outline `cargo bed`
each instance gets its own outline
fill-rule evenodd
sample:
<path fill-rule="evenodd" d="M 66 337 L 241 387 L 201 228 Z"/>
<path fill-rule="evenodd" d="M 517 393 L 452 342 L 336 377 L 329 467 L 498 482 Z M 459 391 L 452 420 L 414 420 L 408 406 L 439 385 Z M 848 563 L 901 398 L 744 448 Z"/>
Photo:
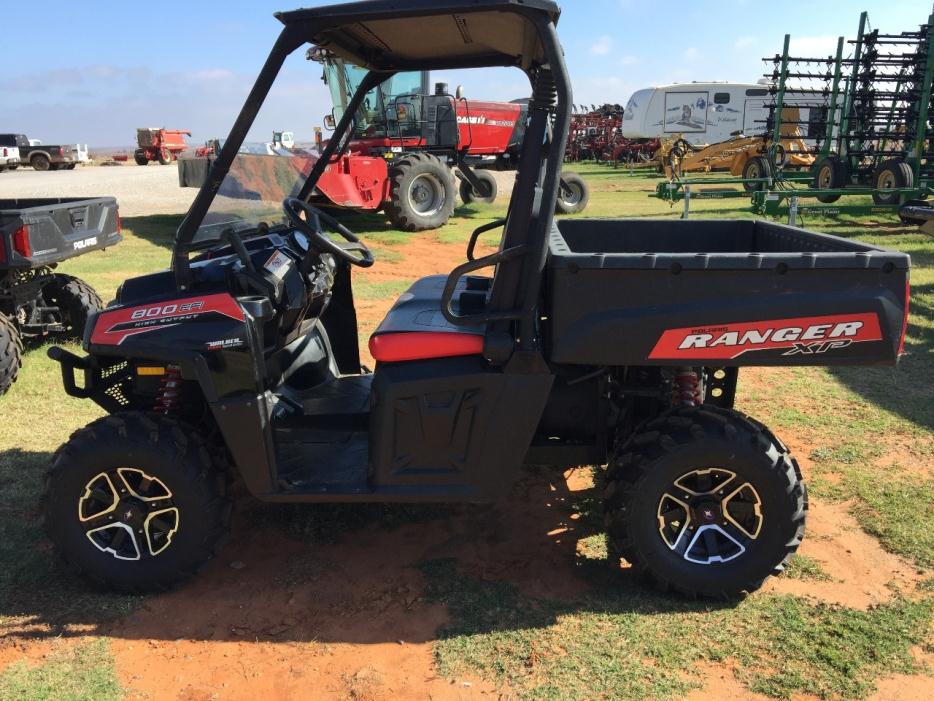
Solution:
<path fill-rule="evenodd" d="M 50 265 L 95 250 L 100 250 L 118 243 L 121 239 L 117 201 L 112 197 L 91 198 L 42 198 L 0 199 L 0 271 L 10 269 L 32 269 Z"/>
<path fill-rule="evenodd" d="M 760 220 L 564 219 L 556 222 L 549 243 L 546 336 L 552 363 L 603 365 L 820 365 L 894 363 L 900 350 L 907 308 L 910 256 L 854 241 Z"/>

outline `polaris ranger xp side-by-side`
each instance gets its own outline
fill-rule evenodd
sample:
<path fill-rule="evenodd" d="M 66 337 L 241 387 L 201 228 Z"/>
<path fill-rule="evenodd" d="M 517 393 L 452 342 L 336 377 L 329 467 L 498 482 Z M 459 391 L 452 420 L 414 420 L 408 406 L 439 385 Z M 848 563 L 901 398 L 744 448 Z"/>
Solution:
<path fill-rule="evenodd" d="M 92 317 L 85 332 L 83 357 L 53 347 L 68 394 L 93 400 L 111 414 L 76 432 L 54 457 L 47 484 L 46 521 L 56 548 L 77 571 L 111 587 L 134 591 L 166 588 L 193 574 L 217 551 L 229 524 L 228 474 L 236 475 L 257 499 L 281 502 L 483 502 L 505 496 L 523 465 L 608 465 L 602 478 L 608 550 L 616 567 L 623 558 L 661 587 L 694 595 L 727 596 L 755 589 L 796 551 L 804 533 L 807 499 L 799 468 L 781 441 L 759 422 L 733 409 L 738 367 L 894 363 L 902 349 L 907 313 L 908 256 L 852 241 L 761 221 L 722 220 L 560 219 L 553 217 L 571 110 L 571 88 L 556 30 L 560 9 L 548 0 L 379 0 L 279 13 L 282 30 L 228 138 L 176 236 L 171 269 L 125 281 L 114 305 Z M 318 178 L 338 161 L 366 93 L 397 72 L 511 66 L 529 77 L 531 95 L 515 184 L 505 219 L 477 228 L 467 244 L 466 261 L 446 275 L 421 278 L 397 300 L 368 342 L 376 369 L 361 366 L 351 272 L 375 263 L 372 253 L 342 222 L 308 204 Z M 310 46 L 322 46 L 366 70 L 319 161 L 259 158 L 238 152 L 288 57 Z M 500 230 L 499 249 L 484 256 L 475 251 L 480 235 Z"/>

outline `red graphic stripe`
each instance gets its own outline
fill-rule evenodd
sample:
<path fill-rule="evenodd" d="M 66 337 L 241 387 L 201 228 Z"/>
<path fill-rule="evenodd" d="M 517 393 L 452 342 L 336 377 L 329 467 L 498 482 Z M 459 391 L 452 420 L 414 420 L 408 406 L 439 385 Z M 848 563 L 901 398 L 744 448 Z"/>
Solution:
<path fill-rule="evenodd" d="M 151 331 L 164 329 L 182 322 L 171 323 L 171 320 L 186 317 L 196 317 L 211 313 L 216 313 L 238 321 L 244 321 L 244 313 L 232 296 L 226 293 L 220 293 L 212 295 L 185 298 L 158 303 L 139 305 L 103 312 L 99 314 L 90 340 L 91 344 L 118 345 L 127 337 Z"/>

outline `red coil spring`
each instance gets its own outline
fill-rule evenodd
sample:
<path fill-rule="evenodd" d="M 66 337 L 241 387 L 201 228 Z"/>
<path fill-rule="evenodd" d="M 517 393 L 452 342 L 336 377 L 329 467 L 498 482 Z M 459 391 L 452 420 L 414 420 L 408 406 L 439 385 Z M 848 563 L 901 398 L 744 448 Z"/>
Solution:
<path fill-rule="evenodd" d="M 179 400 L 181 384 L 181 371 L 179 366 L 170 365 L 166 367 L 166 371 L 162 378 L 159 389 L 156 396 L 154 411 L 167 414 L 171 412 L 176 406 Z"/>
<path fill-rule="evenodd" d="M 677 370 L 674 378 L 672 402 L 674 406 L 696 406 L 702 404 L 701 385 L 697 374 L 691 367 L 682 367 Z"/>

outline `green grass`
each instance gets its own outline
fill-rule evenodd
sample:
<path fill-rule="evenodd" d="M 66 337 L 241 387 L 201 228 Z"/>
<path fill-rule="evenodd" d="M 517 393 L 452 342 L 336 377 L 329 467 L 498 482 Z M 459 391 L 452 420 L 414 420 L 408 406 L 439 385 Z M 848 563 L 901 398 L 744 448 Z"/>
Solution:
<path fill-rule="evenodd" d="M 832 579 L 824 570 L 818 561 L 805 555 L 797 554 L 791 558 L 790 562 L 786 565 L 783 577 L 794 579 L 814 581 L 831 581 Z"/>
<path fill-rule="evenodd" d="M 934 240 L 886 220 L 843 216 L 835 220 L 808 220 L 807 227 L 912 253 L 912 307 L 906 355 L 897 368 L 805 368 L 742 371 L 737 408 L 762 420 L 780 436 L 793 434 L 811 462 L 810 485 L 817 500 L 846 500 L 862 528 L 927 572 L 920 600 L 898 599 L 865 612 L 821 605 L 794 598 L 757 594 L 738 605 L 717 606 L 658 596 L 623 578 L 610 577 L 599 563 L 606 554 L 596 493 L 578 493 L 581 571 L 592 591 L 576 602 L 530 599 L 506 582 L 477 580 L 448 560 L 424 564 L 429 599 L 446 604 L 452 617 L 435 649 L 439 669 L 446 675 L 469 673 L 509 682 L 521 696 L 532 698 L 678 698 L 700 683 L 694 671 L 704 661 L 729 661 L 745 686 L 779 698 L 807 692 L 824 698 L 866 696 L 876 678 L 894 672 L 915 670 L 907 649 L 921 642 L 930 623 L 934 557 L 934 299 Z M 20 380 L 0 402 L 5 421 L 0 426 L 0 634 L 62 635 L 75 626 L 96 625 L 130 611 L 141 599 L 97 593 L 58 565 L 39 529 L 41 480 L 52 452 L 71 432 L 102 414 L 94 405 L 65 396 L 57 367 L 39 346 L 28 350 Z M 355 297 L 361 301 L 394 299 L 416 278 L 405 245 L 411 240 L 463 245 L 474 228 L 505 215 L 505 198 L 496 204 L 459 207 L 450 225 L 437 232 L 395 233 L 381 216 L 351 216 L 347 223 L 377 249 L 377 264 L 400 273 L 393 279 L 372 280 L 365 272 L 354 280 Z M 60 269 L 85 278 L 108 301 L 125 278 L 165 268 L 180 215 L 127 218 L 125 241 L 110 251 L 75 258 Z M 70 698 L 119 696 L 106 646 L 77 647 L 36 668 L 19 664 L 0 677 L 0 698 L 42 698 L 42 683 L 71 668 L 60 688 L 78 688 Z M 319 543 L 344 527 L 388 528 L 398 523 L 433 519 L 436 511 L 406 507 L 344 506 L 323 508 L 259 506 L 249 516 Z M 592 186 L 590 206 L 582 216 L 605 217 L 638 216 L 677 218 L 682 210 L 650 197 L 658 180 L 591 164 L 572 165 Z M 749 217 L 746 200 L 707 201 L 692 204 L 692 217 Z M 785 576 L 823 582 L 826 575 L 815 560 L 798 556 Z M 283 577 L 302 577 L 309 563 L 300 563 Z M 495 245 L 499 231 L 484 239 Z"/>
<path fill-rule="evenodd" d="M 36 665 L 23 661 L 13 663 L 0 674 L 0 699 L 23 701 L 118 701 L 123 698 L 123 691 L 119 683 L 106 639 L 98 639 L 88 643 L 67 648 L 63 647 L 49 655 L 47 659 Z"/>
<path fill-rule="evenodd" d="M 446 604 L 454 622 L 443 628 L 434 653 L 441 672 L 449 676 L 480 674 L 507 683 L 525 699 L 621 699 L 678 698 L 701 684 L 695 672 L 701 662 L 735 661 L 740 679 L 752 690 L 782 699 L 805 692 L 823 698 L 861 698 L 869 694 L 878 676 L 895 672 L 913 673 L 919 669 L 909 650 L 925 640 L 934 607 L 934 601 L 898 599 L 867 611 L 810 603 L 796 597 L 763 595 L 748 598 L 737 606 L 717 606 L 665 597 L 610 581 L 597 581 L 591 594 L 577 602 L 525 598 L 509 583 L 481 581 L 459 570 L 453 560 L 434 560 L 423 564 L 430 600 Z"/>

